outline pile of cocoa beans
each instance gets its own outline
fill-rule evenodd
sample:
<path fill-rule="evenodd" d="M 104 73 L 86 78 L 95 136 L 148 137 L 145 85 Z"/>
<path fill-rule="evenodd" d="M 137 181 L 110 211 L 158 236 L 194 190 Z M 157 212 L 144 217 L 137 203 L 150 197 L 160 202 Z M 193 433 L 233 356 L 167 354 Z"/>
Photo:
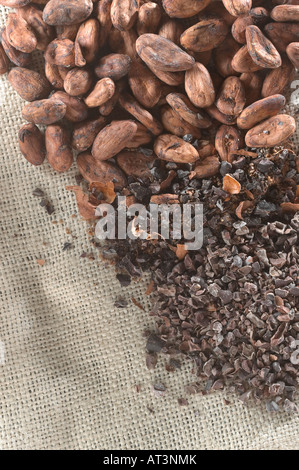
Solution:
<path fill-rule="evenodd" d="M 299 65 L 299 0 L 269 0 L 165 0 L 159 1 L 129 0 L 0 0 L 0 4 L 15 9 L 8 14 L 6 26 L 1 32 L 0 59 L 0 74 L 8 72 L 8 80 L 16 92 L 28 102 L 21 112 L 26 122 L 19 131 L 20 151 L 31 164 L 41 165 L 46 157 L 55 171 L 64 172 L 71 167 L 75 154 L 79 171 L 88 182 L 113 182 L 117 190 L 126 186 L 127 177 L 146 173 L 148 157 L 145 147 L 153 150 L 155 157 L 167 162 L 193 165 L 193 177 L 202 178 L 212 177 L 218 173 L 221 161 L 232 162 L 239 149 L 274 147 L 285 143 L 296 129 L 294 118 L 282 112 L 286 102 L 284 92 Z M 31 69 L 32 54 L 35 50 L 42 51 L 45 63 L 43 75 Z M 44 135 L 38 126 L 46 126 Z"/>

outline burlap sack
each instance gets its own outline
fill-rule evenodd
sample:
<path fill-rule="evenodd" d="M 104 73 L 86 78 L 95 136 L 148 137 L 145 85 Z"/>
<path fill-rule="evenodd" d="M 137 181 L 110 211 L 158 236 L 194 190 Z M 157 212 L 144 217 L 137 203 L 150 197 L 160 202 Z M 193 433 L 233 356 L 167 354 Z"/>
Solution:
<path fill-rule="evenodd" d="M 94 251 L 95 261 L 80 257 L 83 251 L 92 253 L 88 238 L 88 225 L 78 217 L 74 195 L 64 189 L 67 184 L 74 184 L 75 166 L 65 174 L 56 174 L 47 163 L 39 167 L 32 167 L 20 154 L 17 142 L 17 132 L 22 122 L 20 113 L 23 103 L 4 77 L 0 78 L 1 129 L 0 140 L 0 178 L 1 183 L 0 214 L 1 245 L 0 385 L 1 409 L 0 424 L 2 449 L 180 449 L 299 449 L 299 417 L 283 414 L 269 414 L 263 405 L 244 407 L 235 397 L 229 396 L 231 405 L 224 405 L 224 393 L 189 397 L 189 406 L 178 406 L 177 398 L 184 397 L 184 385 L 193 381 L 190 364 L 184 364 L 181 371 L 172 374 L 165 371 L 166 358 L 161 357 L 155 370 L 149 371 L 145 368 L 143 331 L 154 326 L 154 321 L 149 315 L 149 300 L 144 294 L 149 278 L 122 289 L 111 268 L 99 260 L 98 253 Z M 41 188 L 56 207 L 54 214 L 49 216 L 31 192 L 37 187 Z M 126 310 L 113 307 L 116 299 L 124 298 L 130 301 L 132 296 L 145 306 L 144 312 L 131 302 Z M 158 382 L 164 383 L 168 390 L 164 397 L 156 398 L 152 391 L 152 385 Z M 71 242 L 73 246 L 70 250 L 62 251 L 65 242 Z M 5 9 L 1 7 L 1 23 L 5 22 Z M 41 267 L 36 259 L 46 260 Z"/>

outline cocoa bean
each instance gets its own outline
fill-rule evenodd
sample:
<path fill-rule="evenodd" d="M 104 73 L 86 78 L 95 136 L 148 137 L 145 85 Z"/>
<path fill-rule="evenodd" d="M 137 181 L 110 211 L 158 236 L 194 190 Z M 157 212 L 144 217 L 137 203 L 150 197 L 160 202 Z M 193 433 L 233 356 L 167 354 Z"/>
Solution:
<path fill-rule="evenodd" d="M 76 24 L 80 23 L 88 18 L 92 12 L 93 8 L 92 0 L 49 0 L 46 5 L 43 11 L 43 18 L 44 22 L 50 25 L 69 25 Z"/>
<path fill-rule="evenodd" d="M 114 80 L 118 80 L 128 74 L 131 66 L 131 59 L 128 55 L 120 54 L 109 54 L 109 55 L 102 57 L 95 68 L 95 73 L 98 78 L 104 78 L 108 77 Z"/>
<path fill-rule="evenodd" d="M 78 155 L 77 160 L 77 166 L 80 172 L 84 179 L 90 183 L 95 182 L 99 182 L 105 184 L 109 182 L 114 182 L 115 189 L 119 190 L 126 186 L 127 182 L 126 178 L 122 171 L 115 165 L 109 162 L 101 161 L 95 158 L 88 152 L 83 152 Z"/>
<path fill-rule="evenodd" d="M 80 152 L 82 152 L 90 148 L 94 141 L 96 136 L 99 132 L 106 124 L 106 120 L 104 117 L 100 117 L 92 120 L 85 121 L 75 124 L 72 136 L 71 144 L 74 149 Z"/>
<path fill-rule="evenodd" d="M 86 94 L 89 91 L 93 81 L 93 75 L 89 69 L 78 68 L 74 68 L 67 73 L 64 82 L 64 88 L 67 93 L 72 96 L 78 96 Z"/>
<path fill-rule="evenodd" d="M 95 86 L 89 95 L 85 98 L 85 102 L 87 106 L 91 108 L 100 106 L 108 101 L 113 95 L 115 91 L 115 85 L 113 81 L 109 78 L 103 78 L 97 82 Z"/>
<path fill-rule="evenodd" d="M 296 69 L 299 69 L 299 42 L 294 42 L 289 44 L 286 50 L 286 52 L 290 60 Z"/>
<path fill-rule="evenodd" d="M 287 57 L 283 57 L 281 67 L 271 70 L 266 76 L 263 84 L 261 93 L 262 97 L 270 96 L 276 94 L 281 94 L 284 90 L 287 85 L 294 79 L 295 73 L 295 69 L 293 65 Z"/>
<path fill-rule="evenodd" d="M 274 21 L 281 22 L 298 22 L 299 20 L 299 5 L 294 4 L 292 5 L 280 5 L 275 7 L 271 12 L 271 17 Z"/>
<path fill-rule="evenodd" d="M 122 93 L 119 99 L 120 105 L 128 112 L 131 114 L 155 135 L 159 135 L 163 132 L 163 128 L 159 121 L 153 117 L 150 113 L 137 102 L 134 97 L 127 93 Z"/>
<path fill-rule="evenodd" d="M 48 63 L 61 66 L 68 67 L 75 67 L 75 59 L 74 42 L 67 39 L 56 39 L 50 43 L 47 48 L 45 52 L 45 59 Z"/>
<path fill-rule="evenodd" d="M 241 80 L 238 77 L 233 76 L 226 78 L 220 90 L 215 104 L 221 113 L 226 114 L 224 115 L 238 116 L 244 108 L 246 100 L 245 91 L 244 87 Z"/>
<path fill-rule="evenodd" d="M 138 15 L 136 28 L 139 36 L 143 34 L 150 33 L 156 33 L 158 27 L 163 13 L 161 7 L 157 3 L 151 2 L 147 2 L 142 5 L 139 10 Z"/>
<path fill-rule="evenodd" d="M 249 73 L 257 71 L 262 69 L 262 65 L 257 65 L 252 59 L 251 55 L 249 53 L 247 45 L 245 45 L 239 49 L 234 56 L 231 63 L 231 67 L 237 72 L 242 73 Z"/>
<path fill-rule="evenodd" d="M 23 52 L 20 51 L 16 49 L 8 42 L 5 30 L 1 30 L 1 43 L 4 51 L 9 60 L 18 66 L 23 67 L 29 64 L 31 57 L 31 55 L 27 53 Z"/>
<path fill-rule="evenodd" d="M 55 35 L 55 31 L 53 27 L 45 23 L 42 18 L 42 12 L 30 4 L 24 7 L 17 10 L 17 14 L 26 21 L 33 31 L 37 41 L 36 47 L 38 50 L 45 51 L 49 43 L 53 40 Z"/>
<path fill-rule="evenodd" d="M 37 44 L 37 39 L 33 31 L 26 21 L 21 17 L 14 13 L 10 13 L 7 18 L 6 29 L 6 36 L 9 43 L 16 49 L 22 52 L 27 53 L 31 53 L 36 48 Z"/>
<path fill-rule="evenodd" d="M 64 85 L 64 81 L 59 72 L 59 70 L 57 66 L 53 64 L 49 64 L 48 62 L 45 62 L 45 74 L 48 80 L 53 87 L 57 89 L 62 89 Z"/>
<path fill-rule="evenodd" d="M 107 126 L 102 129 L 98 134 L 94 141 L 92 148 L 92 153 L 93 157 L 99 161 L 107 160 L 107 159 L 111 158 L 122 150 L 127 147 L 128 143 L 131 141 L 137 130 L 137 126 L 135 122 L 130 120 L 124 121 L 113 121 Z"/>
<path fill-rule="evenodd" d="M 188 96 L 191 102 L 196 106 L 200 108 L 210 107 L 213 103 L 215 98 L 215 92 L 212 80 L 208 71 L 202 64 L 196 63 L 191 70 L 188 70 L 185 75 L 185 89 Z"/>
<path fill-rule="evenodd" d="M 223 3 L 225 7 L 231 15 L 236 16 L 244 15 L 248 14 L 251 8 L 252 4 L 252 0 L 222 0 Z"/>
<path fill-rule="evenodd" d="M 220 45 L 225 39 L 228 33 L 228 27 L 224 20 L 217 19 L 212 19 L 208 20 L 203 20 L 186 30 L 182 35 L 180 40 L 181 44 L 185 49 L 196 52 L 201 52 L 213 49 Z"/>
<path fill-rule="evenodd" d="M 0 44 L 0 75 L 4 74 L 8 71 L 9 67 L 9 60 L 5 52 L 1 43 Z"/>
<path fill-rule="evenodd" d="M 241 147 L 242 143 L 241 136 L 239 130 L 232 126 L 222 125 L 217 131 L 215 138 L 215 147 L 222 161 L 227 161 L 231 164 L 233 157 L 233 152 L 237 150 Z"/>
<path fill-rule="evenodd" d="M 111 20 L 114 27 L 122 31 L 131 29 L 135 22 L 137 18 L 139 7 L 139 0 L 113 0 L 111 6 Z"/>
<path fill-rule="evenodd" d="M 206 128 L 210 127 L 212 123 L 210 119 L 199 110 L 193 106 L 186 96 L 180 93 L 172 93 L 167 95 L 166 100 L 169 105 L 173 108 L 182 119 L 190 124 L 195 127 L 202 128 Z"/>
<path fill-rule="evenodd" d="M 129 70 L 128 79 L 131 90 L 134 96 L 143 106 L 147 108 L 151 108 L 155 106 L 158 102 L 161 96 L 162 88 L 161 82 L 158 79 L 148 68 L 146 65 L 141 62 L 134 62 Z"/>
<path fill-rule="evenodd" d="M 134 151 L 136 152 L 130 151 L 122 151 L 117 155 L 116 160 L 117 164 L 121 169 L 127 176 L 134 176 L 138 178 L 151 178 L 150 168 L 154 161 L 154 158 L 145 156 L 142 152 Z"/>
<path fill-rule="evenodd" d="M 246 28 L 246 39 L 248 51 L 253 61 L 258 65 L 264 68 L 276 68 L 281 66 L 281 58 L 279 53 L 273 44 L 268 40 L 257 26 L 252 25 Z"/>
<path fill-rule="evenodd" d="M 148 34 L 144 34 L 139 37 L 136 42 L 136 51 L 144 62 L 151 67 L 155 67 L 164 72 L 175 72 L 188 70 L 194 65 L 195 61 L 190 55 L 185 52 L 175 44 L 170 41 L 155 34 Z"/>
<path fill-rule="evenodd" d="M 186 135 L 192 135 L 194 138 L 199 139 L 201 138 L 201 133 L 200 129 L 193 126 L 187 122 L 182 119 L 177 112 L 172 109 L 168 104 L 161 109 L 161 117 L 162 123 L 165 129 L 169 132 L 179 137 L 183 137 Z"/>
<path fill-rule="evenodd" d="M 281 52 L 285 52 L 287 47 L 289 43 L 299 41 L 299 23 L 270 23 L 265 26 L 264 31 L 266 35 L 271 41 L 277 49 L 277 50 Z"/>
<path fill-rule="evenodd" d="M 237 124 L 239 128 L 244 129 L 250 129 L 258 123 L 270 117 L 274 116 L 280 112 L 285 105 L 286 101 L 284 96 L 277 94 L 257 101 L 244 109 L 240 115 L 237 120 Z"/>
<path fill-rule="evenodd" d="M 88 109 L 84 102 L 79 99 L 79 98 L 68 95 L 66 92 L 61 91 L 57 91 L 52 95 L 51 99 L 58 100 L 65 103 L 66 107 L 65 118 L 72 122 L 80 122 L 86 120 L 88 116 Z"/>
<path fill-rule="evenodd" d="M 199 157 L 197 150 L 190 144 L 186 142 L 182 139 L 176 136 L 169 134 L 163 134 L 156 139 L 154 143 L 154 152 L 160 159 L 177 163 L 194 163 Z"/>
<path fill-rule="evenodd" d="M 76 38 L 75 43 L 76 48 L 76 44 L 80 46 L 80 50 L 83 57 L 86 63 L 88 64 L 94 61 L 100 46 L 100 42 L 101 32 L 100 25 L 98 20 L 94 18 L 91 18 L 86 21 L 80 25 Z M 101 1 L 97 3 L 102 3 Z"/>
<path fill-rule="evenodd" d="M 168 16 L 176 18 L 188 18 L 192 17 L 197 14 L 207 6 L 210 2 L 210 0 L 190 0 L 186 1 L 180 0 L 164 0 L 162 1 L 164 9 L 168 15 Z"/>
<path fill-rule="evenodd" d="M 40 165 L 44 162 L 46 154 L 45 147 L 44 138 L 41 132 L 38 127 L 31 123 L 23 125 L 20 129 L 18 133 L 18 137 L 19 145 L 21 152 L 28 162 L 36 166 Z"/>

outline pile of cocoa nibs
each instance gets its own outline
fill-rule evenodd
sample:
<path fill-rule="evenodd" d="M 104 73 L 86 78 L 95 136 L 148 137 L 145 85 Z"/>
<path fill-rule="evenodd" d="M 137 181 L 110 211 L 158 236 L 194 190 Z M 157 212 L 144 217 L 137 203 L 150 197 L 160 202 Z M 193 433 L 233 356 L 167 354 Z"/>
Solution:
<path fill-rule="evenodd" d="M 264 0 L 162 0 L 156 1 L 132 0 L 0 0 L 0 5 L 14 8 L 0 34 L 0 74 L 8 73 L 9 84 L 27 102 L 22 111 L 25 123 L 18 134 L 21 153 L 32 165 L 40 165 L 46 160 L 57 173 L 69 170 L 75 161 L 80 174 L 68 189 L 75 192 L 80 214 L 85 220 L 96 221 L 95 208 L 101 203 L 117 204 L 117 195 L 126 196 L 126 204 L 204 204 L 204 242 L 201 249 L 187 252 L 183 240 L 120 240 L 102 248 L 102 257 L 117 264 L 119 281 L 125 286 L 148 269 L 152 270 L 153 313 L 157 318 L 157 330 L 147 341 L 147 366 L 155 368 L 159 351 L 169 356 L 168 371 L 175 368 L 177 353 L 193 360 L 197 381 L 186 390 L 196 392 L 204 385 L 204 392 L 225 389 L 236 390 L 244 403 L 251 397 L 266 401 L 269 411 L 297 411 L 293 399 L 299 381 L 298 246 L 299 210 L 299 161 L 289 142 L 297 127 L 294 118 L 284 112 L 286 101 L 285 95 L 299 65 L 299 7 L 296 1 Z M 33 57 L 40 60 L 39 72 L 33 69 Z"/>
<path fill-rule="evenodd" d="M 174 372 L 180 356 L 193 361 L 196 380 L 186 386 L 186 393 L 204 393 L 219 390 L 239 393 L 241 402 L 246 403 L 250 398 L 265 401 L 268 411 L 298 412 L 294 399 L 299 381 L 299 276 L 298 258 L 299 209 L 298 200 L 299 168 L 298 159 L 292 150 L 279 148 L 271 151 L 260 150 L 254 158 L 246 156 L 236 156 L 231 166 L 223 162 L 218 176 L 199 180 L 189 179 L 192 170 L 174 168 L 161 170 L 158 159 L 152 169 L 154 180 L 144 179 L 131 183 L 137 187 L 139 183 L 144 189 L 137 202 L 145 203 L 144 193 L 150 201 L 151 190 L 165 180 L 170 171 L 175 173 L 168 192 L 180 201 L 201 202 L 204 208 L 204 241 L 201 249 L 183 254 L 179 260 L 175 247 L 187 240 L 126 240 L 110 241 L 102 251 L 103 258 L 116 262 L 120 282 L 125 286 L 144 271 L 151 270 L 153 280 L 149 290 L 152 294 L 152 314 L 156 319 L 156 331 L 148 336 L 146 365 L 153 369 L 158 362 L 158 354 L 166 354 L 169 359 L 166 369 Z M 243 187 L 238 194 L 231 195 L 223 190 L 223 177 L 228 171 Z"/>

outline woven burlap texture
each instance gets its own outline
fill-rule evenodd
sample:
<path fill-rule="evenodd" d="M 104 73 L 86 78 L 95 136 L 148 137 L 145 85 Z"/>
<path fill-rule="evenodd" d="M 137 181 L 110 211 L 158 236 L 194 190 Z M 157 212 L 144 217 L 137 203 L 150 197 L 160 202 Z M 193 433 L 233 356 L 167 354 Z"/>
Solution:
<path fill-rule="evenodd" d="M 264 407 L 251 404 L 246 408 L 233 396 L 228 396 L 231 404 L 227 406 L 223 403 L 224 393 L 188 397 L 189 406 L 178 406 L 177 398 L 184 397 L 184 386 L 194 380 L 189 363 L 184 364 L 181 370 L 172 374 L 165 371 L 166 357 L 160 357 L 156 370 L 148 371 L 145 366 L 145 347 L 144 330 L 154 327 L 154 320 L 149 315 L 149 301 L 144 293 L 149 281 L 148 277 L 126 288 L 121 288 L 113 269 L 102 262 L 89 243 L 87 224 L 78 217 L 74 195 L 64 189 L 67 184 L 75 184 L 76 165 L 66 174 L 56 174 L 47 163 L 39 167 L 33 167 L 20 154 L 17 141 L 17 132 L 22 123 L 21 112 L 23 103 L 4 76 L 0 80 L 1 127 L 0 140 L 0 173 L 1 189 L 0 208 L 1 304 L 0 327 L 0 408 L 1 449 L 149 449 L 153 450 L 180 449 L 299 449 L 299 417 L 283 414 L 269 414 Z M 54 205 L 55 211 L 50 217 L 31 192 L 37 187 L 41 188 Z M 168 388 L 164 397 L 156 398 L 152 391 L 152 385 L 161 382 Z M 127 309 L 115 308 L 114 301 L 122 297 L 130 302 Z M 95 261 L 79 257 L 83 251 L 94 252 Z M 132 296 L 144 305 L 144 312 L 130 301 Z M 62 251 L 65 242 L 71 242 L 73 246 L 71 250 Z M 7 11 L 1 7 L 1 23 Z M 46 260 L 41 267 L 36 259 Z"/>

